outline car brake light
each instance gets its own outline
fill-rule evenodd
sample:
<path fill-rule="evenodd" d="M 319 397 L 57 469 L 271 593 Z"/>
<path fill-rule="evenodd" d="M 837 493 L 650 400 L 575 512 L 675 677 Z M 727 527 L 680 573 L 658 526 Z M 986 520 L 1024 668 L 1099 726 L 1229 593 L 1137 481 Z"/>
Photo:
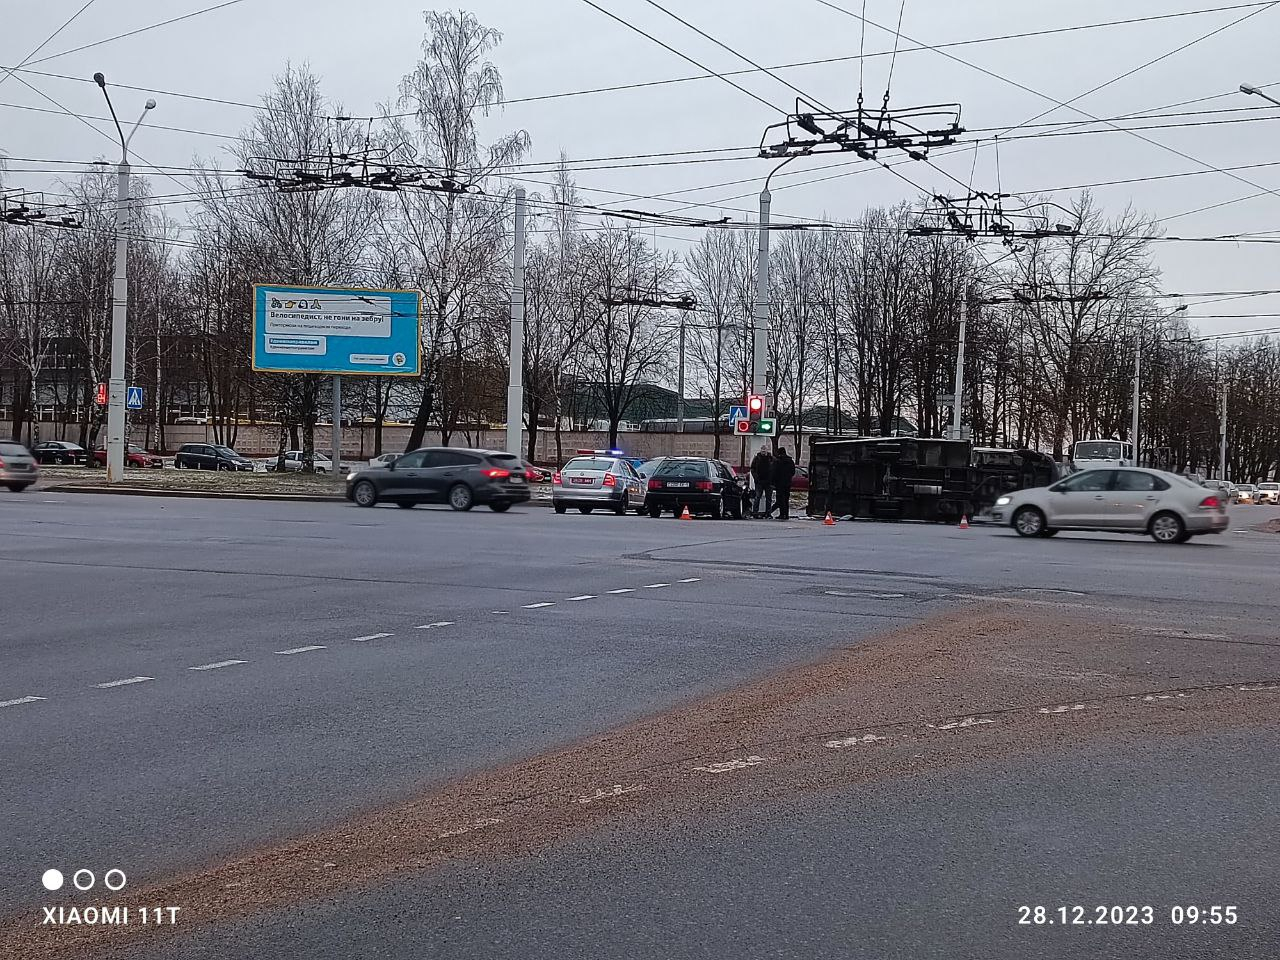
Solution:
<path fill-rule="evenodd" d="M 603 480 L 603 486 L 608 487 L 616 487 L 616 477 L 610 473 L 605 473 Z"/>
<path fill-rule="evenodd" d="M 485 476 L 491 479 L 507 478 L 511 475 L 509 470 L 498 468 L 491 468 L 483 471 Z"/>
<path fill-rule="evenodd" d="M 714 487 L 714 483 L 709 480 L 702 480 L 696 482 L 695 486 L 697 490 L 705 492 L 713 491 Z"/>
<path fill-rule="evenodd" d="M 648 479 L 648 490 L 655 491 L 661 489 L 661 484 L 659 480 L 655 479 Z"/>
<path fill-rule="evenodd" d="M 1201 501 L 1200 506 L 1201 508 L 1210 509 L 1216 509 L 1221 507 L 1221 504 L 1219 500 L 1216 496 L 1208 496 Z"/>
<path fill-rule="evenodd" d="M 552 480 L 553 484 L 560 485 L 562 482 L 562 474 L 558 471 L 554 471 L 552 474 Z"/>

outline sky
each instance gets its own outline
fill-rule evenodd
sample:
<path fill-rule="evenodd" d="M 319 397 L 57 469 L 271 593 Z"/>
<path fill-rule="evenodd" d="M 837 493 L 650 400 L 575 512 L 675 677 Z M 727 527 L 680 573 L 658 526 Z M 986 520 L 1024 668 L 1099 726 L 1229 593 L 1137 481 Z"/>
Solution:
<path fill-rule="evenodd" d="M 936 166 L 978 189 L 1047 195 L 1066 206 L 1082 185 L 1141 180 L 1091 188 L 1110 216 L 1130 206 L 1157 219 L 1170 238 L 1280 231 L 1280 108 L 1237 91 L 1242 82 L 1264 87 L 1280 99 L 1280 65 L 1273 54 L 1280 31 L 1280 2 L 1091 0 L 829 0 L 472 0 L 464 7 L 504 36 L 492 59 L 503 75 L 506 103 L 482 122 L 482 137 L 524 128 L 532 138 L 531 166 L 519 173 L 533 191 L 562 151 L 575 160 L 758 146 L 765 128 L 793 109 L 797 90 L 837 109 L 853 108 L 861 84 L 868 104 L 880 104 L 892 62 L 891 106 L 959 101 L 966 133 L 958 145 L 931 154 Z M 288 62 L 308 64 L 346 115 L 369 116 L 395 100 L 398 84 L 420 56 L 423 4 L 404 0 L 49 0 L 39 3 L 9 1 L 0 38 L 0 157 L 6 186 L 57 191 L 55 171 L 119 154 L 94 71 L 105 73 L 123 124 L 133 123 L 149 95 L 159 103 L 133 141 L 135 172 L 151 178 L 153 195 L 191 190 L 189 177 L 161 177 L 145 165 L 189 166 L 197 157 L 232 165 L 225 148 L 252 122 L 253 108 L 176 96 L 181 93 L 254 105 Z M 740 151 L 660 158 L 660 164 L 578 172 L 582 201 L 660 211 L 698 202 L 686 215 L 752 220 L 763 179 L 777 163 Z M 849 219 L 868 206 L 915 198 L 914 188 L 889 172 L 846 154 L 798 159 L 772 179 L 773 215 L 779 219 Z M 1280 288 L 1280 243 L 1166 241 L 1154 245 L 1165 290 L 1195 294 Z M 1280 295 L 1242 298 L 1188 297 L 1189 320 L 1207 335 L 1280 325 Z M 1122 122 L 1180 126 L 1125 134 L 1095 122 L 1087 135 L 1026 137 L 1088 118 L 1096 118 L 1223 111 Z M 932 193 L 957 189 L 945 173 L 911 162 L 899 171 Z M 734 85 L 705 73 L 751 69 L 741 56 L 767 67 L 823 59 L 837 62 L 731 76 Z M 661 227 L 657 244 L 682 253 L 699 236 L 696 230 Z M 573 96 L 550 95 L 688 77 L 689 81 Z M 1158 20 L 1064 31 L 1072 27 L 1164 16 Z M 721 43 L 722 47 L 666 14 L 662 7 Z M 191 12 L 198 15 L 151 29 L 142 29 Z M 900 12 L 899 53 L 891 57 Z M 990 40 L 1049 30 L 1047 35 Z"/>

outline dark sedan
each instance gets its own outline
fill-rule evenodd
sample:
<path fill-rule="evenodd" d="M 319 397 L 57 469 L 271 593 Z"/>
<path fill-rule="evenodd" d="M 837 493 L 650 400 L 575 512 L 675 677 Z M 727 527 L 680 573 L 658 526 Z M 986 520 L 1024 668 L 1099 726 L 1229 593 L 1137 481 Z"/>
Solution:
<path fill-rule="evenodd" d="M 346 497 L 361 507 L 371 507 L 382 501 L 391 502 L 408 509 L 420 503 L 446 503 L 455 510 L 466 511 L 478 504 L 487 505 L 496 512 L 503 512 L 516 503 L 527 501 L 531 496 L 525 470 L 519 457 L 500 451 L 446 447 L 434 447 L 410 452 L 383 466 L 364 469 L 347 476 Z"/>
<path fill-rule="evenodd" d="M 80 445 L 67 441 L 50 440 L 36 444 L 32 449 L 32 454 L 38 463 L 48 465 L 52 464 L 67 465 L 86 462 L 87 456 L 86 451 Z"/>
<path fill-rule="evenodd" d="M 666 457 L 648 480 L 645 505 L 650 517 L 658 518 L 665 509 L 679 516 L 687 506 L 691 513 L 706 513 L 716 520 L 726 515 L 740 520 L 743 513 L 743 486 L 731 467 L 722 461 L 691 457 Z"/>

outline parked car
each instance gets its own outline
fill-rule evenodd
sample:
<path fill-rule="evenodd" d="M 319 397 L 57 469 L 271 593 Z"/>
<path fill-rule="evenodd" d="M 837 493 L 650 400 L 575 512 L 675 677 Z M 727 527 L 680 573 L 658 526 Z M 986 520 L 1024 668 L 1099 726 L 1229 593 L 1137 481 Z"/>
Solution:
<path fill-rule="evenodd" d="M 8 442 L 0 442 L 0 484 L 6 487 L 13 492 L 21 492 L 38 480 L 39 474 L 35 459 L 24 445 Z"/>
<path fill-rule="evenodd" d="M 46 465 L 50 464 L 67 465 L 87 462 L 87 452 L 77 444 L 68 441 L 51 440 L 38 443 L 30 451 L 37 463 Z"/>
<path fill-rule="evenodd" d="M 1194 535 L 1223 533 L 1229 524 L 1222 497 L 1197 483 L 1175 474 L 1149 469 L 1120 467 L 1109 469 L 1092 469 L 1076 473 L 1047 487 L 1023 489 L 998 498 L 991 514 L 996 523 L 1008 523 L 1023 537 L 1049 537 L 1064 529 L 1149 534 L 1159 543 L 1184 543 Z"/>
<path fill-rule="evenodd" d="M 496 512 L 506 511 L 515 503 L 527 501 L 531 496 L 520 458 L 502 451 L 448 447 L 423 448 L 403 455 L 385 466 L 372 467 L 351 473 L 347 478 L 346 497 L 361 507 L 371 507 L 383 501 L 392 502 L 406 509 L 421 503 L 448 503 L 454 510 L 465 511 L 478 504 L 487 505 Z"/>
<path fill-rule="evenodd" d="M 525 470 L 527 480 L 532 483 L 542 483 L 551 481 L 554 471 L 539 466 L 527 460 L 521 460 Z"/>
<path fill-rule="evenodd" d="M 130 444 L 126 447 L 125 458 L 125 467 L 152 468 L 158 469 L 163 467 L 163 457 L 149 452 L 142 447 Z M 93 457 L 95 465 L 105 467 L 107 460 L 107 452 L 104 446 L 94 450 Z"/>
<path fill-rule="evenodd" d="M 641 508 L 645 501 L 645 482 L 627 459 L 613 456 L 592 455 L 573 458 L 552 475 L 552 503 L 556 514 L 563 514 L 571 507 L 576 507 L 580 513 L 589 514 L 597 507 L 610 510 L 622 516 L 631 508 Z"/>
<path fill-rule="evenodd" d="M 298 472 L 302 471 L 304 464 L 303 450 L 290 450 L 285 452 L 284 459 L 284 472 Z M 314 472 L 323 474 L 333 472 L 333 465 L 331 459 L 318 451 L 313 451 L 313 466 Z M 276 471 L 279 460 L 279 456 L 266 458 L 263 462 L 268 473 Z"/>
<path fill-rule="evenodd" d="M 1256 490 L 1255 485 L 1246 483 L 1237 485 L 1237 503 L 1254 503 Z"/>
<path fill-rule="evenodd" d="M 175 468 L 238 471 L 254 471 L 254 462 L 239 454 L 231 448 L 223 445 L 203 443 L 188 443 L 181 446 L 175 456 L 174 464 Z"/>
<path fill-rule="evenodd" d="M 369 467 L 378 467 L 385 466 L 399 458 L 403 454 L 394 453 L 384 453 L 369 460 Z"/>
<path fill-rule="evenodd" d="M 670 510 L 678 517 L 687 506 L 691 513 L 705 513 L 716 519 L 727 516 L 739 519 L 743 516 L 743 498 L 745 487 L 728 464 L 722 461 L 693 457 L 667 457 L 648 479 L 645 506 L 650 517 L 658 518 L 664 510 Z"/>
<path fill-rule="evenodd" d="M 1280 483 L 1276 482 L 1266 481 L 1257 484 L 1255 490 L 1254 498 L 1256 503 L 1261 504 L 1276 504 L 1280 503 Z"/>

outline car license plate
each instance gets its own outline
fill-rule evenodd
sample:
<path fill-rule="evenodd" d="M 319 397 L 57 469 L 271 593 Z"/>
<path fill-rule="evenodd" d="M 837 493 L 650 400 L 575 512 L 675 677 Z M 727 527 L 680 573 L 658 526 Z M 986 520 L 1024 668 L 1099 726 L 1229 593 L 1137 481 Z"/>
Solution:
<path fill-rule="evenodd" d="M 518 483 L 524 483 L 525 479 L 523 476 L 514 474 L 510 478 L 511 482 Z"/>
<path fill-rule="evenodd" d="M 581 484 L 588 485 L 594 482 L 592 478 L 571 478 L 571 482 L 574 484 Z"/>
<path fill-rule="evenodd" d="M 686 482 L 669 482 L 665 485 L 669 488 L 690 488 L 690 483 Z"/>

